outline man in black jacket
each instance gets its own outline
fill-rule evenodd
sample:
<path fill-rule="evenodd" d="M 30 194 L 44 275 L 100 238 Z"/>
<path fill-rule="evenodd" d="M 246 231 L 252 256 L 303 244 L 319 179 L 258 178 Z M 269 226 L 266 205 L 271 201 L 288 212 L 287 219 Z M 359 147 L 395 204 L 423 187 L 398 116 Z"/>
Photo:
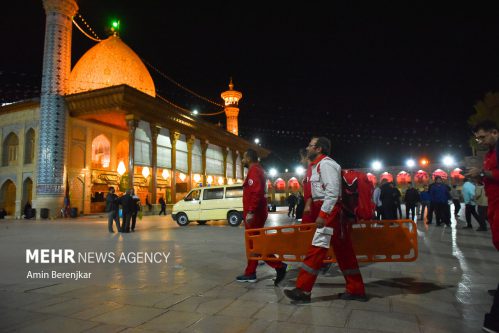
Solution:
<path fill-rule="evenodd" d="M 409 219 L 409 211 L 411 214 L 411 219 L 414 220 L 415 214 L 415 209 L 418 202 L 420 202 L 420 196 L 418 191 L 413 187 L 412 183 L 411 183 L 406 191 L 405 195 L 406 215 L 406 219 Z"/>
<path fill-rule="evenodd" d="M 127 189 L 125 194 L 121 198 L 120 196 L 119 202 L 122 208 L 123 214 L 123 219 L 122 232 L 125 233 L 129 233 L 130 231 L 130 224 L 132 216 L 135 211 L 136 207 L 135 209 L 136 204 L 132 196 L 132 189 Z"/>
<path fill-rule="evenodd" d="M 115 191 L 114 187 L 109 187 L 109 193 L 107 194 L 106 201 L 106 208 L 105 210 L 108 214 L 108 230 L 110 233 L 114 233 L 113 226 L 113 220 L 115 221 L 117 230 L 119 232 L 121 232 L 119 217 L 119 206 L 117 201 L 118 197 L 115 193 Z"/>

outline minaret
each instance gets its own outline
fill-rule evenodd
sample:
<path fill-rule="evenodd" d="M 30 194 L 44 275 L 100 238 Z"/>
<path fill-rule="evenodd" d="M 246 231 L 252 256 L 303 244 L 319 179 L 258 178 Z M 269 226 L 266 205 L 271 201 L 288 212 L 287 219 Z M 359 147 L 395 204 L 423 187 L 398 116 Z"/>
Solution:
<path fill-rule="evenodd" d="M 233 82 L 231 77 L 229 85 L 229 90 L 222 93 L 221 96 L 224 101 L 224 109 L 227 119 L 227 131 L 235 135 L 238 135 L 238 115 L 239 111 L 238 104 L 239 101 L 242 97 L 242 93 L 238 91 L 233 90 L 234 86 Z"/>
<path fill-rule="evenodd" d="M 36 205 L 38 213 L 42 207 L 50 209 L 50 215 L 55 216 L 63 205 L 65 189 L 64 177 L 65 173 L 66 130 L 67 110 L 64 97 L 68 90 L 68 80 L 71 68 L 71 50 L 72 20 L 78 9 L 76 0 L 42 0 L 46 14 L 46 21 L 43 64 L 41 94 L 39 136 L 36 187 L 37 198 Z"/>

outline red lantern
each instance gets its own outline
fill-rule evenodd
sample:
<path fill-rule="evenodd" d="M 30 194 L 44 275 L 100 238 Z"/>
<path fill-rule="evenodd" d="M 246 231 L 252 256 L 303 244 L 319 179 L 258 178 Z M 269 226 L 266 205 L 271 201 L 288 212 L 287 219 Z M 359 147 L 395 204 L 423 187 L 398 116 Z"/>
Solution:
<path fill-rule="evenodd" d="M 447 176 L 448 177 L 447 173 L 440 169 L 437 169 L 433 172 L 432 177 L 434 181 L 435 177 L 440 176 L 443 180 L 447 180 Z"/>
<path fill-rule="evenodd" d="M 401 171 L 397 176 L 397 183 L 400 184 L 407 184 L 411 182 L 411 178 L 410 174 L 404 171 Z"/>
<path fill-rule="evenodd" d="M 286 187 L 286 182 L 281 178 L 279 178 L 275 181 L 274 186 L 277 191 L 284 191 Z"/>
<path fill-rule="evenodd" d="M 461 184 L 464 182 L 464 178 L 466 178 L 461 174 L 462 170 L 459 168 L 457 168 L 450 172 L 451 180 L 456 184 Z"/>
<path fill-rule="evenodd" d="M 288 188 L 293 192 L 299 191 L 300 189 L 300 184 L 298 180 L 294 177 L 292 177 L 288 182 Z"/>
<path fill-rule="evenodd" d="M 371 173 L 367 173 L 368 180 L 374 185 L 372 186 L 376 186 L 377 182 L 377 179 L 375 175 Z"/>
<path fill-rule="evenodd" d="M 393 175 L 387 172 L 385 172 L 380 175 L 380 180 L 381 182 L 384 178 L 387 182 L 392 182 L 393 180 Z"/>
<path fill-rule="evenodd" d="M 428 184 L 429 178 L 428 173 L 422 170 L 418 170 L 414 176 L 414 182 L 417 184 L 421 185 Z"/>
<path fill-rule="evenodd" d="M 273 189 L 273 186 L 271 181 L 269 180 L 268 179 L 266 183 L 267 185 L 267 190 L 269 191 Z"/>

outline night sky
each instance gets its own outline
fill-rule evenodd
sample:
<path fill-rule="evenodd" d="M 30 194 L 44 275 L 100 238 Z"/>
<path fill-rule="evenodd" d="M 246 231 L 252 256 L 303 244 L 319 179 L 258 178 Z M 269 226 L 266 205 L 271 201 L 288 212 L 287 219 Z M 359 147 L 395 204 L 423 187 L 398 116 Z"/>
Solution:
<path fill-rule="evenodd" d="M 324 135 L 332 139 L 332 156 L 345 167 L 366 167 L 376 157 L 388 164 L 400 165 L 408 157 L 425 156 L 436 162 L 447 152 L 459 159 L 470 154 L 468 118 L 474 111 L 472 106 L 488 92 L 497 90 L 499 83 L 499 21 L 494 10 L 483 3 L 476 2 L 460 5 L 454 2 L 438 7 L 417 2 L 329 2 L 329 9 L 313 2 L 292 5 L 288 2 L 222 2 L 83 0 L 79 3 L 81 14 L 101 38 L 106 37 L 106 28 L 113 17 L 121 20 L 121 37 L 135 52 L 183 85 L 202 95 L 221 103 L 220 93 L 227 88 L 229 77 L 233 77 L 235 88 L 243 92 L 239 117 L 240 135 L 250 140 L 259 137 L 263 146 L 274 151 L 266 165 L 292 169 L 296 165 L 298 149 L 306 146 L 311 135 Z M 2 49 L 0 53 L 0 101 L 7 102 L 36 96 L 40 87 L 45 17 L 41 1 L 17 0 L 4 3 L 1 13 Z M 150 70 L 159 94 L 188 109 L 197 109 L 201 112 L 215 112 L 220 109 L 189 94 Z M 87 49 L 95 44 L 73 28 L 73 65 Z M 214 123 L 225 121 L 223 116 L 203 118 Z"/>

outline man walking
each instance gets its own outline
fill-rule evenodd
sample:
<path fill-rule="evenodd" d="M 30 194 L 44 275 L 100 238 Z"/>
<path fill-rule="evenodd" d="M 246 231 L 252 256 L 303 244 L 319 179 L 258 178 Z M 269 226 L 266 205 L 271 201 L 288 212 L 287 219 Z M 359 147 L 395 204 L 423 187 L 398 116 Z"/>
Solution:
<path fill-rule="evenodd" d="M 249 149 L 243 154 L 243 165 L 249 169 L 245 180 L 243 184 L 243 216 L 246 229 L 251 229 L 262 228 L 266 221 L 268 215 L 267 208 L 267 203 L 265 190 L 266 184 L 265 173 L 258 161 L 258 156 L 255 150 Z M 236 280 L 239 282 L 257 282 L 256 271 L 258 260 L 248 260 L 244 274 L 237 277 Z M 276 277 L 274 281 L 274 285 L 278 285 L 284 278 L 286 274 L 287 265 L 279 261 L 266 261 L 267 264 L 276 270 Z"/>
<path fill-rule="evenodd" d="M 435 209 L 436 215 L 436 225 L 440 226 L 445 223 L 449 228 L 451 224 L 450 216 L 447 212 L 448 208 L 449 210 L 448 202 L 450 199 L 450 192 L 447 186 L 443 182 L 442 178 L 436 175 L 434 184 L 430 187 L 430 191 L 431 203 Z"/>
<path fill-rule="evenodd" d="M 162 195 L 159 200 L 159 202 L 161 206 L 161 212 L 160 210 L 159 214 L 160 216 L 163 212 L 165 216 L 166 214 L 166 203 Z"/>
<path fill-rule="evenodd" d="M 132 196 L 132 189 L 127 189 L 125 195 L 119 198 L 119 202 L 122 207 L 123 217 L 122 233 L 129 233 L 130 231 L 130 225 L 133 212 L 134 214 L 135 208 L 135 204 L 134 200 Z"/>
<path fill-rule="evenodd" d="M 108 230 L 110 233 L 114 233 L 113 226 L 113 220 L 114 220 L 116 224 L 117 232 L 121 232 L 119 217 L 119 206 L 117 201 L 118 197 L 115 193 L 115 191 L 114 187 L 109 187 L 109 191 L 106 197 L 106 206 L 105 210 L 108 214 Z"/>
<path fill-rule="evenodd" d="M 312 173 L 310 179 L 313 204 L 317 209 L 311 209 L 319 212 L 314 216 L 318 231 L 322 230 L 327 231 L 323 227 L 333 228 L 333 233 L 330 240 L 337 259 L 338 265 L 342 271 L 346 282 L 346 292 L 337 296 L 344 300 L 351 300 L 366 301 L 364 285 L 355 254 L 353 250 L 351 238 L 351 226 L 346 219 L 342 219 L 341 208 L 339 201 L 341 190 L 341 168 L 334 160 L 327 156 L 330 152 L 330 141 L 323 137 L 313 137 L 307 149 L 311 161 Z M 323 261 L 326 257 L 329 248 L 311 245 L 303 263 L 294 289 L 284 291 L 285 295 L 294 301 L 307 303 L 311 301 L 311 292 L 319 271 L 323 265 Z"/>
<path fill-rule="evenodd" d="M 294 218 L 295 214 L 295 208 L 297 203 L 297 199 L 296 196 L 292 193 L 288 196 L 287 200 L 288 206 L 288 217 Z"/>
<path fill-rule="evenodd" d="M 417 215 L 415 213 L 416 206 L 419 201 L 420 203 L 420 198 L 419 193 L 413 186 L 410 182 L 409 187 L 406 191 L 405 195 L 406 215 L 406 219 L 409 219 L 409 213 L 411 213 L 411 219 L 414 220 Z"/>
<path fill-rule="evenodd" d="M 485 156 L 484 162 L 482 170 L 475 168 L 470 168 L 467 174 L 470 178 L 479 176 L 482 180 L 484 184 L 486 194 L 488 198 L 488 218 L 492 233 L 492 239 L 495 247 L 499 252 L 499 175 L 497 150 L 499 135 L 499 130 L 497 125 L 492 121 L 483 121 L 475 126 L 474 131 L 476 139 L 479 143 L 487 146 L 489 150 Z M 499 285 L 498 285 L 490 312 L 485 316 L 483 329 L 487 332 L 499 332 Z"/>
<path fill-rule="evenodd" d="M 462 188 L 462 190 L 465 206 L 465 216 L 467 225 L 462 229 L 472 229 L 471 216 L 473 216 L 477 222 L 481 221 L 476 211 L 475 204 L 475 186 L 470 178 L 466 178 Z"/>

